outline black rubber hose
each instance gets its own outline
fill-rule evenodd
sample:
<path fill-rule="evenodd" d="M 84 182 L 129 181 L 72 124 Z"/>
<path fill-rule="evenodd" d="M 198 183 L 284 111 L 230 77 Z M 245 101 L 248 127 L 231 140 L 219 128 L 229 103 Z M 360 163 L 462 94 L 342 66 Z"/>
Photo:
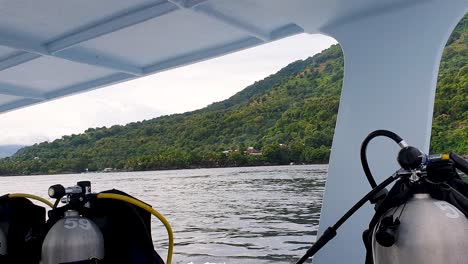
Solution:
<path fill-rule="evenodd" d="M 458 155 L 454 153 L 450 153 L 450 158 L 454 163 L 455 167 L 460 170 L 464 173 L 468 175 L 468 163 L 465 159 Z"/>
<path fill-rule="evenodd" d="M 376 194 L 387 186 L 394 181 L 400 177 L 396 174 L 391 176 L 381 183 L 368 193 L 359 201 L 345 214 L 331 227 L 328 227 L 322 235 L 307 251 L 305 255 L 295 264 L 303 264 L 306 260 L 314 255 L 325 245 L 332 239 L 335 237 L 337 229 L 345 222 L 360 208 Z"/>
<path fill-rule="evenodd" d="M 57 198 L 54 204 L 52 209 L 56 209 L 61 199 L 59 198 Z"/>
<path fill-rule="evenodd" d="M 385 136 L 393 140 L 398 144 L 404 140 L 401 137 L 394 133 L 390 131 L 386 130 L 376 130 L 368 135 L 364 140 L 361 146 L 360 154 L 361 162 L 364 171 L 368 181 L 372 188 L 376 188 L 377 184 L 371 172 L 368 164 L 366 150 L 367 152 L 367 147 L 370 141 L 374 138 L 380 136 Z"/>

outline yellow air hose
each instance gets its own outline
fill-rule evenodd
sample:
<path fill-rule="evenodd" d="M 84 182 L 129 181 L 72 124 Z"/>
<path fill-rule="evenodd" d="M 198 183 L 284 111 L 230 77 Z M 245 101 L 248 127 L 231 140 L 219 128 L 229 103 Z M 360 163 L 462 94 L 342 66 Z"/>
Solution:
<path fill-rule="evenodd" d="M 173 232 L 170 223 L 165 219 L 163 215 L 158 212 L 150 206 L 136 199 L 126 196 L 117 194 L 105 193 L 96 194 L 98 199 L 112 199 L 124 201 L 128 203 L 132 204 L 150 213 L 159 219 L 164 225 L 167 231 L 169 239 L 169 245 L 167 259 L 167 264 L 171 264 L 172 262 L 173 249 L 174 245 Z"/>
<path fill-rule="evenodd" d="M 27 198 L 39 201 L 47 205 L 52 208 L 53 208 L 53 204 L 49 201 L 41 197 L 35 195 L 23 193 L 14 193 L 7 196 L 10 198 L 16 198 L 20 197 L 23 198 Z"/>

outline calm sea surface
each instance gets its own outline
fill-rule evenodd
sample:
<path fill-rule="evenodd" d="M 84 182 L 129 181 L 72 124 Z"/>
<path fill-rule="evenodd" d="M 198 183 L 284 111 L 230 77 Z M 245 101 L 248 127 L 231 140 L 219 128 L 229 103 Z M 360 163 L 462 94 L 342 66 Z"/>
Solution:
<path fill-rule="evenodd" d="M 303 166 L 286 166 L 182 170 L 120 173 L 98 173 L 40 176 L 0 177 L 0 194 L 19 192 L 30 193 L 46 197 L 48 186 L 59 183 L 69 187 L 81 180 L 91 180 L 93 191 L 97 192 L 113 188 L 122 190 L 150 204 L 170 221 L 175 234 L 175 246 L 174 263 L 192 264 L 217 263 L 293 263 L 308 247 L 315 240 L 328 165 L 305 165 Z M 164 227 L 154 218 L 152 224 L 154 243 L 159 254 L 165 259 L 167 252 L 167 237 Z"/>

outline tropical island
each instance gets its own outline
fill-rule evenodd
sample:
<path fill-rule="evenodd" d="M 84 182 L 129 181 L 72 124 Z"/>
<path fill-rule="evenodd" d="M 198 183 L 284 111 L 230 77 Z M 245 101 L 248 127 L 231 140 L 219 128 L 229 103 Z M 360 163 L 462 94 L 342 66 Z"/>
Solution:
<path fill-rule="evenodd" d="M 334 45 L 315 56 L 291 63 L 276 73 L 247 87 L 228 99 L 191 112 L 158 117 L 153 119 L 131 123 L 124 126 L 116 125 L 111 127 L 89 128 L 81 134 L 66 136 L 51 142 L 44 142 L 20 149 L 15 155 L 0 160 L 0 175 L 45 174 L 111 170 L 115 169 L 124 171 L 212 167 L 323 163 L 328 162 L 340 97 L 344 68 L 343 54 L 339 45 Z M 450 37 L 445 48 L 439 70 L 432 130 L 431 153 L 438 153 L 451 151 L 464 155 L 468 154 L 468 16 L 464 16 Z"/>

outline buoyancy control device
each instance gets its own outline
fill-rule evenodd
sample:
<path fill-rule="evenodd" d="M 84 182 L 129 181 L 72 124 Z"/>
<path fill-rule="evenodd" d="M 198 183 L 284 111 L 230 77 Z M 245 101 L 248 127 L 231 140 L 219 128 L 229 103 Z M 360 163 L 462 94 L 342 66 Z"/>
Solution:
<path fill-rule="evenodd" d="M 45 208 L 34 204 L 28 199 L 21 194 L 19 196 L 15 195 L 4 195 L 0 197 L 0 263 L 5 264 L 14 263 L 29 264 L 39 263 L 40 259 L 40 248 L 42 240 L 42 229 L 46 221 L 46 212 Z"/>
<path fill-rule="evenodd" d="M 369 228 L 363 232 L 363 239 L 366 250 L 365 264 L 388 264 L 392 263 L 435 264 L 441 263 L 454 264 L 467 263 L 468 253 L 468 185 L 458 173 L 457 169 L 468 175 L 468 162 L 456 154 L 426 155 L 414 147 L 410 146 L 400 137 L 391 131 L 383 130 L 378 130 L 369 134 L 363 142 L 361 148 L 361 161 L 366 176 L 373 189 L 356 204 L 332 226 L 328 227 L 301 259 L 296 263 L 303 263 L 317 252 L 335 236 L 338 228 L 362 206 L 369 201 L 375 205 L 375 213 L 369 224 Z M 372 139 L 379 136 L 388 137 L 400 145 L 401 149 L 398 154 L 397 160 L 401 168 L 388 178 L 379 184 L 375 182 L 367 162 L 366 152 L 367 146 Z M 395 182 L 389 192 L 385 187 Z"/>
<path fill-rule="evenodd" d="M 173 236 L 170 224 L 164 217 L 149 205 L 123 192 L 116 190 L 111 190 L 99 193 L 92 193 L 90 181 L 80 181 L 77 185 L 65 188 L 61 185 L 54 185 L 49 188 L 49 196 L 56 200 L 55 204 L 35 195 L 25 194 L 10 194 L 0 197 L 0 244 L 0 264 L 16 263 L 33 264 L 115 263 L 132 264 L 160 264 L 165 263 L 154 249 L 151 233 L 151 215 L 155 216 L 162 221 L 168 232 L 169 238 L 169 245 L 166 263 L 170 264 L 172 260 L 173 244 Z M 46 204 L 53 209 L 48 211 L 48 221 L 45 217 L 46 211 L 43 207 L 33 204 L 29 199 L 37 200 Z M 58 206 L 61 201 L 66 205 Z"/>

